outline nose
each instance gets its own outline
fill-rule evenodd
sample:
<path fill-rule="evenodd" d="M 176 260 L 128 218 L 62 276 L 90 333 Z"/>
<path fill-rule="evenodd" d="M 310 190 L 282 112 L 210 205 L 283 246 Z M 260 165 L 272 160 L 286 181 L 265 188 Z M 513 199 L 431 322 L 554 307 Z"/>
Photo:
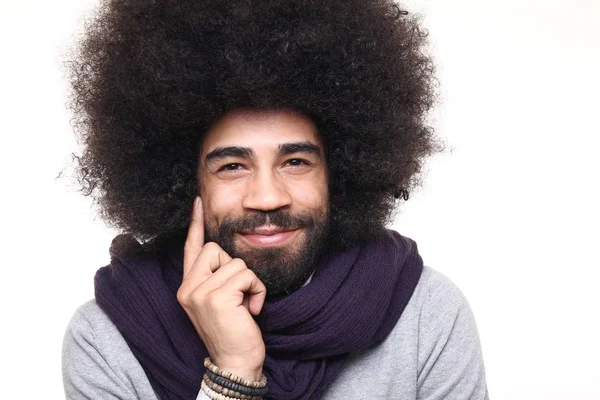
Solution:
<path fill-rule="evenodd" d="M 291 205 L 292 199 L 287 189 L 286 183 L 272 170 L 267 170 L 255 174 L 252 179 L 248 180 L 247 184 L 246 195 L 243 200 L 243 208 L 264 211 L 272 211 Z"/>

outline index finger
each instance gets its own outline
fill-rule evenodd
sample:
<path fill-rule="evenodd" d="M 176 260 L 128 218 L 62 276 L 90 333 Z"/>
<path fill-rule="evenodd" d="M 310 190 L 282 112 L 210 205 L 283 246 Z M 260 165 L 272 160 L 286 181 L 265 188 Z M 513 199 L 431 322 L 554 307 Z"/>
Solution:
<path fill-rule="evenodd" d="M 184 272 L 185 277 L 190 271 L 197 257 L 201 251 L 204 245 L 204 220 L 201 197 L 197 196 L 194 202 L 187 238 L 184 247 L 184 260 L 183 262 Z"/>

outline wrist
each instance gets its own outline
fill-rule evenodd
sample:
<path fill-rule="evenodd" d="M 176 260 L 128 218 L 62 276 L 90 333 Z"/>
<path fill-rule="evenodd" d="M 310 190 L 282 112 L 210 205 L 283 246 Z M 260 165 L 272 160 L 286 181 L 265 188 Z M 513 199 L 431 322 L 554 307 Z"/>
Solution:
<path fill-rule="evenodd" d="M 251 381 L 260 381 L 263 375 L 263 363 L 249 362 L 246 360 L 236 360 L 218 359 L 213 361 L 214 365 L 222 370 L 230 373 L 241 378 Z"/>
<path fill-rule="evenodd" d="M 262 373 L 263 369 L 262 366 L 258 368 L 242 368 L 231 366 L 226 365 L 222 367 L 219 366 L 219 368 L 241 378 L 251 381 L 260 381 L 262 377 Z"/>
<path fill-rule="evenodd" d="M 236 368 L 235 366 L 229 370 L 225 370 L 219 367 L 211 361 L 210 357 L 204 358 L 204 365 L 206 369 L 201 385 L 206 394 L 212 399 L 251 399 L 262 400 L 268 392 L 267 383 L 267 378 L 262 373 L 262 366 L 255 368 Z M 254 377 L 258 373 L 260 379 Z"/>

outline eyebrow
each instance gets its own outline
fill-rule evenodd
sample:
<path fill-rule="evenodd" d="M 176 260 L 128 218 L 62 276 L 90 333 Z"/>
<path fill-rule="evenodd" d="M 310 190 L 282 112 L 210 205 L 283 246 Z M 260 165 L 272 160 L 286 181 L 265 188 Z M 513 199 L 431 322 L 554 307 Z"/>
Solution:
<path fill-rule="evenodd" d="M 283 156 L 292 154 L 297 153 L 305 153 L 318 156 L 320 159 L 321 155 L 321 151 L 320 147 L 308 141 L 303 141 L 305 142 L 286 143 L 278 145 L 279 149 L 278 155 Z"/>
<path fill-rule="evenodd" d="M 205 158 L 206 162 L 216 161 L 215 160 L 229 157 L 246 158 L 250 158 L 254 157 L 254 151 L 250 148 L 246 147 L 232 146 L 226 147 L 218 147 L 213 150 L 207 154 Z"/>
<path fill-rule="evenodd" d="M 248 147 L 234 146 L 228 146 L 224 147 L 218 147 L 211 151 L 206 155 L 205 160 L 208 164 L 219 159 L 230 157 L 242 158 L 247 159 L 255 157 L 255 153 L 254 150 Z M 298 142 L 280 144 L 278 147 L 278 156 L 284 156 L 297 153 L 306 153 L 320 157 L 321 157 L 321 151 L 320 147 L 308 141 Z"/>

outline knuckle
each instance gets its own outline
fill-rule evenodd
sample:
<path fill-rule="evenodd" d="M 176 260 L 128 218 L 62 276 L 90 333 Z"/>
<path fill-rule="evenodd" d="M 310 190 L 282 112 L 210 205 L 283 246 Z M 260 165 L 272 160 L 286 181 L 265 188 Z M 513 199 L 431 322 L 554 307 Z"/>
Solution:
<path fill-rule="evenodd" d="M 247 267 L 246 262 L 239 258 L 234 258 L 231 262 L 232 265 L 236 267 L 236 269 L 243 270 L 243 269 L 247 269 Z"/>
<path fill-rule="evenodd" d="M 203 250 L 209 252 L 216 252 L 220 251 L 221 248 L 220 247 L 217 243 L 213 242 L 209 242 L 204 245 Z"/>
<path fill-rule="evenodd" d="M 177 292 L 177 296 L 176 296 L 178 301 L 184 308 L 189 306 L 188 300 L 189 298 L 186 290 L 182 288 L 180 288 Z"/>
<path fill-rule="evenodd" d="M 204 292 L 198 288 L 196 290 L 190 291 L 184 287 L 180 287 L 177 293 L 177 299 L 180 304 L 186 309 L 196 309 L 201 308 L 203 304 L 206 296 Z"/>
<path fill-rule="evenodd" d="M 256 278 L 257 278 L 256 274 L 251 270 L 247 268 L 243 270 L 238 273 L 245 279 L 252 280 Z"/>
<path fill-rule="evenodd" d="M 246 267 L 246 265 L 245 261 L 240 258 L 235 258 L 231 261 L 234 262 L 237 264 L 244 265 L 242 266 Z"/>

